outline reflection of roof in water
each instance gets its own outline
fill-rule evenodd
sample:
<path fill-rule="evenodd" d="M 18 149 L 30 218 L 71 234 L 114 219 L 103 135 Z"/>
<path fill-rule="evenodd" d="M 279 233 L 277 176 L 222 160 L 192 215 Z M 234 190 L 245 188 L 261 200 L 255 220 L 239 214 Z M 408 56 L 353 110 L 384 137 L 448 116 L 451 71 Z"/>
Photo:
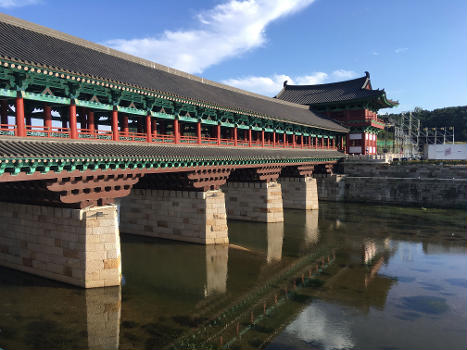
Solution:
<path fill-rule="evenodd" d="M 383 262 L 382 255 L 374 260 L 375 262 L 372 266 L 358 265 L 347 266 L 342 268 L 326 281 L 323 291 L 319 293 L 319 297 L 325 300 L 330 300 L 356 307 L 367 313 L 371 306 L 382 310 L 385 305 L 389 290 L 397 280 L 377 273 Z"/>

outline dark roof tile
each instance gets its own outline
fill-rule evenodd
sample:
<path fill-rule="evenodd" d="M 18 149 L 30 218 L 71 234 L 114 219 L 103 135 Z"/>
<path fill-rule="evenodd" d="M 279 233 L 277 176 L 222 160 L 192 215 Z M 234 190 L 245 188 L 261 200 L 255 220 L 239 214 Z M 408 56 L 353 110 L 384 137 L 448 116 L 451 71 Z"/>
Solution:
<path fill-rule="evenodd" d="M 360 78 L 339 82 L 325 84 L 307 85 L 286 85 L 276 97 L 281 100 L 304 105 L 313 105 L 325 103 L 331 103 L 340 102 L 370 98 L 376 98 L 385 94 L 384 90 L 373 90 L 365 88 L 369 82 L 369 74 L 368 74 Z"/>
<path fill-rule="evenodd" d="M 115 158 L 125 159 L 144 158 L 149 158 L 157 160 L 172 160 L 176 159 L 185 160 L 223 160 L 227 159 L 236 160 L 246 159 L 250 160 L 261 159 L 281 160 L 303 158 L 340 158 L 344 157 L 343 153 L 332 150 L 261 148 L 245 148 L 175 145 L 152 144 L 154 145 L 87 141 L 72 141 L 64 140 L 56 141 L 5 137 L 0 139 L 0 158 L 6 159 L 11 158 L 90 158 L 95 159 L 102 158 L 106 159 Z"/>
<path fill-rule="evenodd" d="M 138 58 L 134 57 L 61 33 L 5 15 L 0 15 L 0 55 L 20 60 L 26 60 L 60 69 L 99 77 L 107 80 L 111 80 L 183 97 L 206 103 L 246 112 L 251 111 L 256 114 L 269 116 L 269 118 L 292 122 L 338 132 L 347 132 L 347 129 L 329 120 L 320 117 L 308 109 L 301 106 L 258 95 L 212 82 L 140 59 L 144 64 L 137 63 Z"/>

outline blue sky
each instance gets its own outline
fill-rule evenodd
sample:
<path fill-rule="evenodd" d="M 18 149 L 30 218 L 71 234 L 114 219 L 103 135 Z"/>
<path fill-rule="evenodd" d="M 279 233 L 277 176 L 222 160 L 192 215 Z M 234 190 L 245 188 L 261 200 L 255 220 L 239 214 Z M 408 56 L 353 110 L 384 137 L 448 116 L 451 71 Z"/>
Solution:
<path fill-rule="evenodd" d="M 234 0 L 176 1 L 60 0 L 0 0 L 0 11 L 27 20 L 118 49 L 213 80 L 271 96 L 279 92 L 284 80 L 297 84 L 324 83 L 362 76 L 366 70 L 370 72 L 374 88 L 385 88 L 389 98 L 399 100 L 401 105 L 392 111 L 405 111 L 418 106 L 428 109 L 466 104 L 467 86 L 467 2 L 463 0 L 394 0 L 386 1 L 364 0 Z"/>

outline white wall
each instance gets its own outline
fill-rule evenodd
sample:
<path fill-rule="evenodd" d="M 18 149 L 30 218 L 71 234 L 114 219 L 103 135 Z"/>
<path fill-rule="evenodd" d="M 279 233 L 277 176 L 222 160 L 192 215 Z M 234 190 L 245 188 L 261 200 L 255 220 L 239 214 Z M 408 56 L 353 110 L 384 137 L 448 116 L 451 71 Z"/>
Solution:
<path fill-rule="evenodd" d="M 452 160 L 467 160 L 467 144 L 433 144 L 425 145 L 425 158 L 429 159 Z"/>

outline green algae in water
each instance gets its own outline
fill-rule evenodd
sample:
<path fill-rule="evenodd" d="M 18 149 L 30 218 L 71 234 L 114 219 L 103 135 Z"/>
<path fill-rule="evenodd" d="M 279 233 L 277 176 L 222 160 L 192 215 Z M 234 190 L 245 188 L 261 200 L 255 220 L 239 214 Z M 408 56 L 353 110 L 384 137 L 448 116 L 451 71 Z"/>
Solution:
<path fill-rule="evenodd" d="M 428 296 L 412 296 L 410 297 L 402 297 L 402 303 L 403 307 L 411 310 L 428 314 L 441 314 L 447 311 L 449 308 L 446 302 L 446 299 L 440 297 Z"/>

